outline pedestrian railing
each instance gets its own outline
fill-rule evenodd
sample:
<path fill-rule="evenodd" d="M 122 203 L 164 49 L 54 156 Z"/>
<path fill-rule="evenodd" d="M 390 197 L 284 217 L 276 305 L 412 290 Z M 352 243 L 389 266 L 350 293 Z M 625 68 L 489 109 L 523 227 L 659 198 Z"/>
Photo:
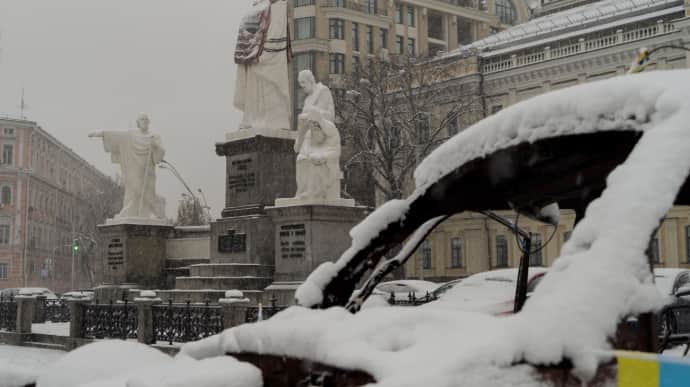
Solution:
<path fill-rule="evenodd" d="M 416 306 L 424 304 L 436 300 L 431 293 L 427 292 L 421 297 L 417 296 L 416 292 L 409 292 L 406 298 L 396 298 L 395 293 L 390 293 L 390 297 L 388 299 L 388 303 L 392 305 L 399 306 Z"/>
<path fill-rule="evenodd" d="M 61 299 L 44 300 L 44 305 L 45 321 L 49 321 L 54 323 L 63 322 L 69 322 L 71 317 L 69 308 L 65 300 Z"/>
<path fill-rule="evenodd" d="M 0 297 L 0 330 L 15 331 L 17 322 L 17 303 L 13 297 Z"/>
<path fill-rule="evenodd" d="M 101 304 L 97 303 L 85 305 L 82 310 L 83 318 L 81 329 L 81 337 L 102 339 L 103 338 L 119 338 L 124 339 L 133 338 L 137 338 L 137 310 L 136 306 L 129 303 L 126 298 L 123 301 L 115 303 L 112 301 L 106 304 Z"/>
<path fill-rule="evenodd" d="M 153 332 L 155 341 L 165 341 L 172 345 L 174 342 L 181 343 L 198 340 L 221 332 L 223 329 L 223 309 L 218 305 L 209 305 L 208 300 L 203 304 L 193 304 L 189 301 L 183 304 L 174 304 L 171 299 L 167 304 L 157 305 L 152 306 L 152 318 Z"/>

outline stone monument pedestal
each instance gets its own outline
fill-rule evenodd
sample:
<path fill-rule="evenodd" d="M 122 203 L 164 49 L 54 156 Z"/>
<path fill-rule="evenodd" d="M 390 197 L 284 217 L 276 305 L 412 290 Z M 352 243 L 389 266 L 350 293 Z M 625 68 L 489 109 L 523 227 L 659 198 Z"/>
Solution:
<path fill-rule="evenodd" d="M 161 288 L 165 286 L 165 277 L 164 272 L 166 257 L 166 241 L 174 232 L 173 226 L 161 224 L 122 224 L 98 225 L 98 231 L 105 245 L 101 247 L 104 259 L 103 266 L 105 283 L 116 285 L 132 284 L 141 288 Z"/>
<path fill-rule="evenodd" d="M 364 218 L 370 210 L 366 207 L 317 205 L 306 205 L 271 207 L 265 209 L 275 225 L 275 263 L 274 282 L 265 290 L 264 299 L 276 298 L 279 305 L 290 305 L 294 303 L 294 291 L 318 265 L 324 262 L 337 260 L 344 251 L 350 247 L 352 242 L 349 233 L 350 229 Z"/>

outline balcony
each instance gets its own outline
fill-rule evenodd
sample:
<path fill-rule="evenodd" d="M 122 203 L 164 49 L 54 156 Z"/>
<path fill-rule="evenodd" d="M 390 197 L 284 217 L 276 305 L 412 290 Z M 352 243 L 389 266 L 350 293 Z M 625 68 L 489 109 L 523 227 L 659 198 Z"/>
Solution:
<path fill-rule="evenodd" d="M 341 8 L 376 16 L 388 16 L 388 12 L 387 8 L 377 8 L 375 0 L 363 0 L 359 1 L 355 0 L 321 0 L 319 5 L 323 8 Z"/>

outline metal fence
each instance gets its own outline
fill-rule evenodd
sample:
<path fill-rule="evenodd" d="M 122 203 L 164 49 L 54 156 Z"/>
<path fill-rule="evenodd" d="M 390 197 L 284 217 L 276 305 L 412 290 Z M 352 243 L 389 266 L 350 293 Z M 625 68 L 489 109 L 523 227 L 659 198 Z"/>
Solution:
<path fill-rule="evenodd" d="M 277 300 L 274 296 L 270 301 L 271 305 L 266 307 L 262 306 L 254 306 L 246 308 L 245 323 L 251 323 L 267 319 L 271 317 L 281 311 L 288 308 L 288 306 L 277 306 L 276 304 Z"/>
<path fill-rule="evenodd" d="M 388 299 L 388 303 L 392 305 L 401 306 L 416 306 L 424 304 L 436 300 L 431 293 L 426 292 L 424 296 L 418 298 L 415 292 L 409 292 L 406 298 L 396 298 L 395 293 L 390 293 L 390 297 Z"/>
<path fill-rule="evenodd" d="M 70 322 L 70 311 L 68 306 L 64 299 L 56 299 L 50 300 L 46 299 L 44 302 L 45 317 L 45 321 L 58 322 Z"/>
<path fill-rule="evenodd" d="M 137 310 L 136 306 L 131 304 L 125 299 L 122 303 L 114 303 L 111 301 L 107 304 L 100 304 L 96 303 L 84 306 L 83 311 L 83 320 L 81 329 L 81 337 L 88 338 L 119 338 L 124 339 L 137 337 Z"/>
<path fill-rule="evenodd" d="M 0 297 L 0 330 L 15 331 L 17 322 L 17 304 L 13 297 L 9 297 L 5 298 Z"/>
<path fill-rule="evenodd" d="M 198 340 L 221 332 L 223 329 L 223 312 L 221 307 L 217 305 L 209 305 L 208 301 L 203 304 L 191 304 L 190 300 L 183 304 L 174 304 L 171 299 L 166 305 L 156 305 L 152 306 L 152 317 L 153 333 L 155 341 L 167 341 L 170 345 L 174 342 L 180 343 Z"/>

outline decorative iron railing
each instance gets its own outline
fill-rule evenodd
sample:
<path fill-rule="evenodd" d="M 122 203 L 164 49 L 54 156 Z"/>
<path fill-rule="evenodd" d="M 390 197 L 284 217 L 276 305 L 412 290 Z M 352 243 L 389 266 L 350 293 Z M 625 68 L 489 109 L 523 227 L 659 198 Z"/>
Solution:
<path fill-rule="evenodd" d="M 389 304 L 399 306 L 415 306 L 424 304 L 429 302 L 435 300 L 434 296 L 428 292 L 422 297 L 417 297 L 416 292 L 409 292 L 406 298 L 396 298 L 395 293 L 390 293 L 390 297 L 388 299 Z"/>
<path fill-rule="evenodd" d="M 482 66 L 482 71 L 486 74 L 509 70 L 515 68 L 529 65 L 537 63 L 592 51 L 614 46 L 647 39 L 657 36 L 673 33 L 677 31 L 674 23 L 667 23 L 661 20 L 655 23 L 626 31 L 619 29 L 610 31 L 606 34 L 602 36 L 589 37 L 581 38 L 577 41 L 555 47 L 543 46 L 541 51 L 535 52 L 532 48 L 530 52 L 524 53 L 517 53 L 513 55 L 504 55 L 487 58 Z"/>
<path fill-rule="evenodd" d="M 114 303 L 111 301 L 107 304 L 98 304 L 96 303 L 84 306 L 83 313 L 83 319 L 81 337 L 90 338 L 118 338 L 125 339 L 137 337 L 137 309 L 135 305 L 131 305 L 126 299 L 121 303 Z"/>
<path fill-rule="evenodd" d="M 16 331 L 17 309 L 17 304 L 13 297 L 6 298 L 0 298 L 0 330 Z"/>
<path fill-rule="evenodd" d="M 288 308 L 288 306 L 277 306 L 276 303 L 277 299 L 274 297 L 270 300 L 271 306 L 266 307 L 262 306 L 253 306 L 247 308 L 245 318 L 245 322 L 251 323 L 267 319 L 271 317 L 281 311 Z"/>
<path fill-rule="evenodd" d="M 217 305 L 209 305 L 208 300 L 204 305 L 192 304 L 188 301 L 184 304 L 173 304 L 171 299 L 166 305 L 154 305 L 152 308 L 152 321 L 154 337 L 156 341 L 167 341 L 170 345 L 174 342 L 180 343 L 198 340 L 221 332 L 223 329 L 223 312 L 221 307 Z"/>
<path fill-rule="evenodd" d="M 46 299 L 44 302 L 45 308 L 45 321 L 58 322 L 70 322 L 70 312 L 69 308 L 67 304 L 64 300 L 60 299 L 56 299 L 50 300 Z"/>

